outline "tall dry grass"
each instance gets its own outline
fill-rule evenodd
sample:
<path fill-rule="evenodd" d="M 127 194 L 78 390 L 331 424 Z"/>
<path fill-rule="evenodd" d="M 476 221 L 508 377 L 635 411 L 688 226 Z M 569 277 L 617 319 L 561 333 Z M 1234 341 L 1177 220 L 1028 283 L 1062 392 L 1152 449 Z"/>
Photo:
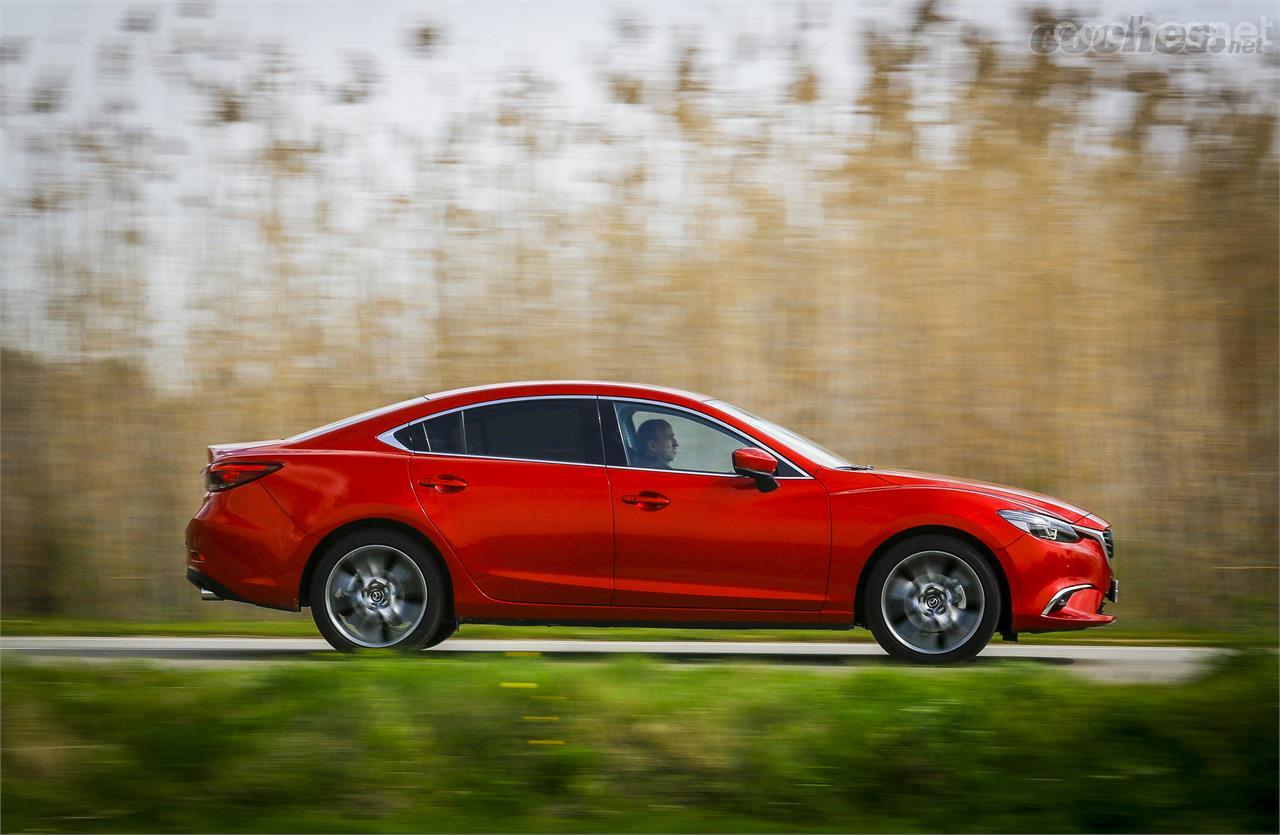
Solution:
<path fill-rule="evenodd" d="M 91 119 L 53 93 L 6 84 L 5 131 L 24 142 L 23 175 L 6 196 L 5 249 L 35 283 L 6 282 L 3 369 L 3 613 L 175 618 L 202 612 L 182 577 L 182 526 L 199 503 L 199 471 L 207 443 L 278 437 L 383 403 L 451 386 L 529 378 L 610 378 L 678 386 L 713 393 L 807 433 L 858 462 L 931 470 L 1033 487 L 1093 509 L 1115 525 L 1125 618 L 1234 628 L 1276 622 L 1278 439 L 1276 99 L 1273 72 L 1258 86 L 1190 55 L 1164 61 L 1040 56 L 924 10 L 917 19 L 869 33 L 859 43 L 867 79 L 852 101 L 834 96 L 804 48 L 809 28 L 775 33 L 787 56 L 771 89 L 743 88 L 752 50 L 716 50 L 717 39 L 625 24 L 586 72 L 608 102 L 586 115 L 572 115 L 559 89 L 533 71 L 511 72 L 495 104 L 458 109 L 443 125 L 410 132 L 377 123 L 378 72 L 362 64 L 300 114 L 309 76 L 278 47 L 237 54 L 240 84 L 209 82 L 190 38 L 163 47 L 164 20 L 112 43 L 139 61 L 109 88 L 133 96 L 151 71 L 200 102 L 200 122 L 179 132 L 200 156 L 186 159 L 161 127 L 97 101 Z M 407 34 L 425 78 L 449 61 L 447 30 L 427 26 Z"/>

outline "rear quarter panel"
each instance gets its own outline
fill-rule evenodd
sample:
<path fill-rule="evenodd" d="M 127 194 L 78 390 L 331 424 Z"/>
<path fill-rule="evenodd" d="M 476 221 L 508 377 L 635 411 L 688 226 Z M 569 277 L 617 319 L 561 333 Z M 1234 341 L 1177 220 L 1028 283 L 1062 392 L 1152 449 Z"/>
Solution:
<path fill-rule="evenodd" d="M 360 521 L 385 519 L 411 527 L 424 535 L 441 555 L 452 580 L 456 605 L 464 606 L 466 600 L 479 593 L 448 545 L 423 512 L 410 484 L 409 454 L 403 452 L 304 450 L 275 457 L 285 462 L 283 468 L 260 482 L 285 512 L 308 536 L 314 548 L 325 536 L 347 524 Z M 290 570 L 300 579 L 310 554 L 309 550 L 297 556 Z"/>
<path fill-rule="evenodd" d="M 237 595 L 264 605 L 287 609 L 296 608 L 296 582 L 290 583 L 295 556 L 308 548 L 306 533 L 292 522 L 264 488 L 260 480 L 221 493 L 209 494 L 187 527 L 188 566 L 199 571 Z"/>

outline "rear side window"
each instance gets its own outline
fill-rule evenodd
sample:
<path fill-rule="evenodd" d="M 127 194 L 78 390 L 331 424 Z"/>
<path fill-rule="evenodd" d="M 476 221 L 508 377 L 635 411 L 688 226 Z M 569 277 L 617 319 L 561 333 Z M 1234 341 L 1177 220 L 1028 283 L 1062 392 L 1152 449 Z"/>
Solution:
<path fill-rule="evenodd" d="M 428 451 L 426 436 L 423 422 L 418 422 L 402 428 L 396 431 L 393 436 L 398 443 L 405 448 L 417 452 L 423 452 Z"/>
<path fill-rule="evenodd" d="M 428 420 L 422 423 L 426 435 L 429 451 L 439 453 L 463 453 L 463 443 L 462 412 L 455 412 Z"/>
<path fill-rule="evenodd" d="M 417 422 L 396 431 L 393 438 L 406 449 L 416 452 L 463 453 L 462 412 L 454 412 L 439 417 Z"/>
<path fill-rule="evenodd" d="M 475 407 L 464 411 L 464 433 L 467 455 L 572 463 L 603 464 L 603 454 L 597 410 L 594 399 L 535 399 Z M 438 451 L 432 438 L 432 451 Z"/>

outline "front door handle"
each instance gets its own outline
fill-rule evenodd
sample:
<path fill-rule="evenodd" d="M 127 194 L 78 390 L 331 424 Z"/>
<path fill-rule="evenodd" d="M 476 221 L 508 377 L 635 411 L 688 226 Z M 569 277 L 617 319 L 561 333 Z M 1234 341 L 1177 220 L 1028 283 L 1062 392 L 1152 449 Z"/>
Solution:
<path fill-rule="evenodd" d="M 460 477 L 448 474 L 439 475 L 419 480 L 419 485 L 434 489 L 439 493 L 446 494 L 459 492 L 463 490 L 467 487 L 467 482 Z"/>
<path fill-rule="evenodd" d="M 670 502 L 669 498 L 654 491 L 642 491 L 637 494 L 625 494 L 620 497 L 623 503 L 636 506 L 645 511 L 656 511 L 665 508 Z"/>

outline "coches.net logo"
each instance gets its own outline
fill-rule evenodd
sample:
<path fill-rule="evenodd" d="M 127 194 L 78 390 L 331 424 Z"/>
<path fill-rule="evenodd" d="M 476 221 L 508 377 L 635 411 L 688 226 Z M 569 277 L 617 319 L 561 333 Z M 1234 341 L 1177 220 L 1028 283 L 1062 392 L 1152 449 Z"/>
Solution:
<path fill-rule="evenodd" d="M 1152 54 L 1260 54 L 1271 50 L 1274 21 L 1264 16 L 1257 21 L 1244 21 L 1233 24 L 1220 21 L 1212 22 L 1151 21 L 1140 15 L 1133 15 L 1124 20 L 1105 22 L 1065 19 L 1039 23 L 1030 31 L 1029 49 L 1036 54 L 1061 53 L 1071 55 Z"/>

